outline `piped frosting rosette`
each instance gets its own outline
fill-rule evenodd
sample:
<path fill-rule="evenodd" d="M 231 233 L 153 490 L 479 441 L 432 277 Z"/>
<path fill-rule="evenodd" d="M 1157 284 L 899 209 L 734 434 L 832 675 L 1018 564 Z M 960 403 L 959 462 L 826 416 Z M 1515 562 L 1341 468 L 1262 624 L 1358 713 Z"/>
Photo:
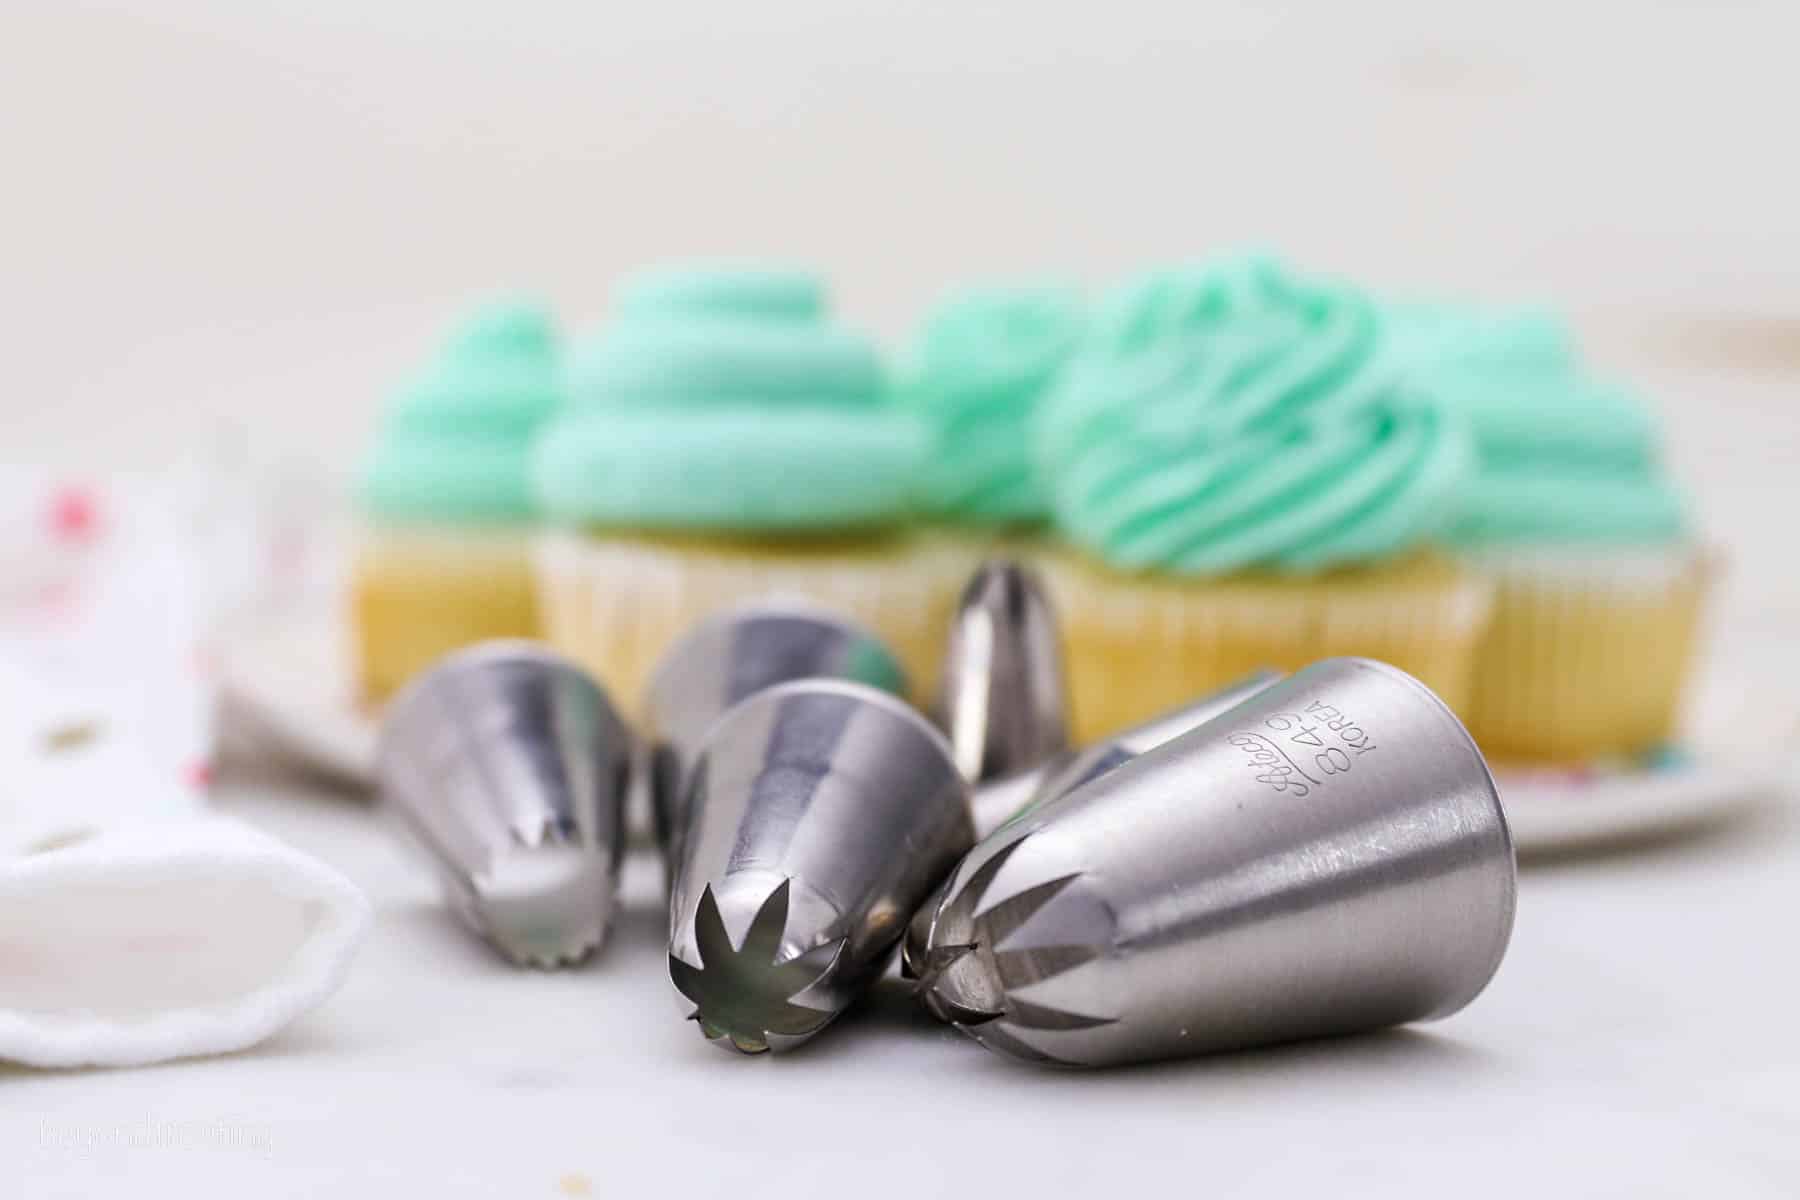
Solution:
<path fill-rule="evenodd" d="M 1580 359 L 1569 326 L 1554 314 L 1536 310 L 1442 305 L 1391 305 L 1387 314 L 1396 350 L 1412 379 L 1429 390 L 1469 425 L 1480 462 L 1450 534 L 1458 547 L 1480 548 L 1528 543 L 1654 546 L 1678 542 L 1688 535 L 1688 502 L 1665 471 L 1657 424 L 1648 406 L 1629 388 L 1591 374 Z"/>
<path fill-rule="evenodd" d="M 1447 302 L 1394 302 L 1383 305 L 1384 322 L 1395 354 L 1414 368 L 1430 371 L 1442 368 L 1520 380 L 1570 375 L 1581 370 L 1580 353 L 1572 330 L 1560 314 L 1544 307 L 1528 306 L 1487 308 Z"/>
<path fill-rule="evenodd" d="M 1199 577 L 1255 567 L 1305 573 L 1386 558 L 1430 539 L 1444 528 L 1473 460 L 1467 428 L 1429 394 L 1408 384 L 1385 346 L 1376 306 L 1352 290 L 1300 280 L 1265 258 L 1245 258 L 1217 265 L 1153 274 L 1121 290 L 1105 308 L 1090 349 L 1070 369 L 1048 401 L 1039 428 L 1039 445 L 1058 523 L 1069 536 L 1115 567 Z"/>
<path fill-rule="evenodd" d="M 1080 300 L 1073 292 L 1048 288 L 970 288 L 951 294 L 926 318 L 905 395 L 926 426 L 931 450 L 920 471 L 919 490 L 922 507 L 937 517 L 982 524 L 1019 524 L 1040 521 L 1048 515 L 1048 498 L 1033 461 L 1029 435 L 1041 402 L 1078 346 L 1083 317 Z"/>
<path fill-rule="evenodd" d="M 918 422 L 894 407 L 872 342 L 826 319 L 822 284 L 804 271 L 667 268 L 637 275 L 620 289 L 614 322 L 578 351 L 571 367 L 574 405 L 542 438 L 536 461 L 537 494 L 551 516 L 574 524 L 640 531 L 812 535 L 894 526 L 904 515 L 908 489 L 922 451 Z"/>
<path fill-rule="evenodd" d="M 526 300 L 508 299 L 488 303 L 465 317 L 427 368 L 393 397 L 386 411 L 382 434 L 362 475 L 361 506 L 374 517 L 398 521 L 519 522 L 533 514 L 527 478 L 531 440 L 538 427 L 560 406 L 562 389 L 557 341 L 551 320 L 544 307 Z"/>

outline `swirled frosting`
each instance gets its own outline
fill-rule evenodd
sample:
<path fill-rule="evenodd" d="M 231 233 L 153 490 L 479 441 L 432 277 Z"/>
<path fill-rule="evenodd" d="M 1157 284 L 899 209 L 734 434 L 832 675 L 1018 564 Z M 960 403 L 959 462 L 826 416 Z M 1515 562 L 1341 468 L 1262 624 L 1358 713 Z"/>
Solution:
<path fill-rule="evenodd" d="M 1657 425 L 1645 403 L 1626 388 L 1597 380 L 1584 369 L 1566 322 L 1540 310 L 1482 310 L 1459 306 L 1413 306 L 1389 309 L 1394 340 L 1410 377 L 1466 420 L 1475 437 L 1478 463 L 1449 531 L 1453 543 L 1474 546 L 1525 541 L 1620 544 L 1661 543 L 1687 535 L 1687 503 L 1663 470 Z"/>
<path fill-rule="evenodd" d="M 682 320 L 667 315 L 621 320 L 593 341 L 576 349 L 571 366 L 571 381 L 577 403 L 584 407 L 658 407 L 712 409 L 730 405 L 770 409 L 781 407 L 873 407 L 888 399 L 880 362 L 870 341 L 852 332 L 822 323 L 701 314 Z"/>
<path fill-rule="evenodd" d="M 1410 366 L 1476 372 L 1510 378 L 1566 375 L 1580 370 L 1580 356 L 1574 334 L 1560 313 L 1541 307 L 1496 308 L 1490 311 L 1462 304 L 1401 302 L 1384 305 L 1383 315 L 1395 355 Z"/>
<path fill-rule="evenodd" d="M 918 482 L 924 509 L 939 516 L 976 522 L 1006 524 L 1036 521 L 1048 516 L 1048 500 L 1036 471 L 1029 437 L 1039 403 L 1076 349 L 1082 325 L 1081 303 L 1073 293 L 1048 289 L 969 289 L 951 295 L 928 316 L 917 345 L 913 376 L 904 392 L 909 404 L 922 416 L 931 445 Z"/>
<path fill-rule="evenodd" d="M 1270 260 L 1252 257 L 1184 271 L 1159 272 L 1125 287 L 1104 306 L 1095 345 L 1071 367 L 1047 405 L 1038 433 L 1058 523 L 1072 537 L 1118 567 L 1199 575 L 1257 567 L 1306 571 L 1385 558 L 1440 532 L 1473 458 L 1467 429 L 1428 394 L 1408 387 L 1389 359 L 1375 305 L 1353 291 L 1299 281 Z"/>
<path fill-rule="evenodd" d="M 392 396 L 379 437 L 360 478 L 359 501 L 372 517 L 402 521 L 516 521 L 533 513 L 528 478 L 532 435 L 562 401 L 557 339 L 546 309 L 532 302 L 511 299 L 489 303 L 472 312 L 456 327 L 427 368 Z"/>
<path fill-rule="evenodd" d="M 622 318 L 708 314 L 716 316 L 738 316 L 762 322 L 788 320 L 815 324 L 827 316 L 827 295 L 822 279 L 810 272 L 773 265 L 713 265 L 680 263 L 644 268 L 618 283 L 613 300 L 613 314 Z"/>
<path fill-rule="evenodd" d="M 533 471 L 535 494 L 550 515 L 569 522 L 648 530 L 819 533 L 897 523 L 924 450 L 919 423 L 894 405 L 872 342 L 826 319 L 822 284 L 808 273 L 773 269 L 661 268 L 621 283 L 614 320 L 576 352 L 571 370 L 573 405 L 540 439 Z"/>

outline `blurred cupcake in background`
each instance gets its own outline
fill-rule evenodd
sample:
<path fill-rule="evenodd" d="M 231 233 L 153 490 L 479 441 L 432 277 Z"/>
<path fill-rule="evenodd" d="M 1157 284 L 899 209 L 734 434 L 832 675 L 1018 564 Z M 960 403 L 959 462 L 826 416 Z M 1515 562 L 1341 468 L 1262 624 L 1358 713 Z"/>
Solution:
<path fill-rule="evenodd" d="M 1495 758 L 1543 761 L 1633 754 L 1656 747 L 1671 737 L 1694 650 L 1708 563 L 1693 535 L 1687 504 L 1663 470 L 1656 422 L 1636 395 L 1586 374 L 1564 323 L 1532 311 L 1487 313 L 1447 307 L 1396 310 L 1392 324 L 1417 379 L 1457 411 L 1473 430 L 1479 462 L 1449 533 L 1463 560 L 1495 582 L 1496 610 L 1478 651 L 1474 688 L 1465 716 L 1484 749 Z"/>
<path fill-rule="evenodd" d="M 1451 304 L 1391 303 L 1382 305 L 1383 325 L 1394 355 L 1410 369 L 1452 369 L 1501 377 L 1526 378 L 1566 375 L 1579 369 L 1580 356 L 1576 340 L 1566 322 L 1552 310 L 1531 306 L 1488 309 L 1475 309 Z"/>
<path fill-rule="evenodd" d="M 908 502 L 924 453 L 924 433 L 915 415 L 896 406 L 873 343 L 828 319 L 824 285 L 810 273 L 782 269 L 679 267 L 645 271 L 618 286 L 610 322 L 573 356 L 571 407 L 540 438 L 534 469 L 534 490 L 553 525 L 536 557 L 549 638 L 604 678 L 625 705 L 637 704 L 649 672 L 667 644 L 708 613 L 745 599 L 791 597 L 824 605 L 860 621 L 885 639 L 921 689 L 934 680 L 951 607 L 962 579 L 924 549 L 907 527 Z"/>
<path fill-rule="evenodd" d="M 358 497 L 361 530 L 353 568 L 352 619 L 360 691 L 368 701 L 381 701 L 442 653 L 491 637 L 536 636 L 539 625 L 531 573 L 529 536 L 533 513 L 529 482 L 531 438 L 561 402 L 557 340 L 546 310 L 533 302 L 509 299 L 486 304 L 459 324 L 420 375 L 393 396 L 361 478 Z"/>
<path fill-rule="evenodd" d="M 1260 667 L 1294 669 L 1331 654 L 1359 654 L 1384 659 L 1420 677 L 1455 707 L 1467 703 L 1475 642 L 1486 617 L 1487 588 L 1435 548 L 1474 463 L 1466 427 L 1428 393 L 1407 387 L 1386 345 L 1376 307 L 1353 290 L 1299 280 L 1269 258 L 1248 257 L 1151 274 L 1121 289 L 1104 304 L 1082 353 L 1055 388 L 1039 419 L 1038 446 L 1057 526 L 1075 548 L 1045 560 L 1053 598 L 1064 620 L 1077 738 L 1100 737 Z"/>
<path fill-rule="evenodd" d="M 928 445 L 917 483 L 918 503 L 926 518 L 977 544 L 1034 529 L 1046 523 L 1050 512 L 1049 495 L 1037 468 L 1031 440 L 1037 409 L 1079 346 L 1083 324 L 1083 304 L 1075 291 L 1048 287 L 969 287 L 950 293 L 927 315 L 916 342 L 903 395 L 926 427 Z"/>

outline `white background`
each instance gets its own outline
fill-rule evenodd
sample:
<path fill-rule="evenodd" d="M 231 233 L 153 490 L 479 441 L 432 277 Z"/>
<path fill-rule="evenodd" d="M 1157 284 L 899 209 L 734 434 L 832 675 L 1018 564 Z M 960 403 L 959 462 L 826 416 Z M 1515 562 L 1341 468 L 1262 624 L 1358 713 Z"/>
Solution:
<path fill-rule="evenodd" d="M 1061 276 L 1098 284 L 1136 266 L 1250 241 L 1391 286 L 1564 303 L 1602 361 L 1644 386 L 1669 423 L 1672 459 L 1731 566 L 1714 611 L 1711 666 L 1790 697 L 1800 585 L 1792 551 L 1800 454 L 1800 172 L 1794 4 L 1202 4 L 524 3 L 413 0 L 6 2 L 0 8 L 0 457 L 99 468 L 207 460 L 221 445 L 346 476 L 381 395 L 464 300 L 497 287 L 541 290 L 580 328 L 601 314 L 609 279 L 632 264 L 669 255 L 780 255 L 826 265 L 848 317 L 896 339 L 941 285 L 976 275 Z M 221 799 L 344 866 L 377 897 L 383 918 L 351 984 L 326 1010 L 264 1050 L 228 1060 L 109 1075 L 0 1073 L 0 1173 L 9 1194 L 101 1195 L 100 1180 L 164 1195 L 178 1182 L 241 1183 L 250 1195 L 619 1195 L 731 1183 L 742 1195 L 1229 1194 L 1245 1183 L 1357 1194 L 1793 1195 L 1800 1177 L 1800 1057 L 1794 964 L 1800 830 L 1786 809 L 1689 845 L 1527 872 L 1513 952 L 1490 992 L 1462 1016 L 1423 1032 L 1105 1076 L 1022 1074 L 887 1004 L 787 1062 L 729 1062 L 676 1020 L 658 962 L 653 879 L 638 877 L 635 913 L 594 970 L 550 979 L 511 974 L 459 937 L 365 815 L 321 798 L 237 787 Z"/>

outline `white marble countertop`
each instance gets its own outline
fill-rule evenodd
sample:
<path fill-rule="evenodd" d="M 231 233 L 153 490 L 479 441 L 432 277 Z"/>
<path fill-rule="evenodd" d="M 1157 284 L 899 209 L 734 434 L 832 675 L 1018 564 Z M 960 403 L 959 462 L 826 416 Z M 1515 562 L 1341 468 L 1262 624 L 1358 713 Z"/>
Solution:
<path fill-rule="evenodd" d="M 0 1069 L 0 1157 L 24 1197 L 207 1194 L 271 1197 L 724 1195 L 781 1199 L 945 1195 L 1293 1194 L 1304 1189 L 1380 1195 L 1792 1196 L 1800 1135 L 1800 1051 L 1793 921 L 1800 907 L 1800 814 L 1781 804 L 1708 836 L 1614 857 L 1531 867 L 1524 873 L 1513 947 L 1489 991 L 1453 1019 L 1399 1032 L 1108 1073 L 1043 1072 L 1006 1062 L 915 1013 L 896 981 L 808 1047 L 786 1057 L 747 1059 L 712 1048 L 680 1016 L 666 977 L 656 866 L 648 856 L 632 860 L 624 911 L 606 952 L 587 968 L 549 976 L 513 970 L 449 922 L 423 872 L 371 812 L 342 797 L 249 783 L 225 788 L 221 804 L 342 867 L 375 898 L 378 922 L 349 983 L 326 1007 L 257 1051 L 136 1071 L 42 1074 Z"/>

